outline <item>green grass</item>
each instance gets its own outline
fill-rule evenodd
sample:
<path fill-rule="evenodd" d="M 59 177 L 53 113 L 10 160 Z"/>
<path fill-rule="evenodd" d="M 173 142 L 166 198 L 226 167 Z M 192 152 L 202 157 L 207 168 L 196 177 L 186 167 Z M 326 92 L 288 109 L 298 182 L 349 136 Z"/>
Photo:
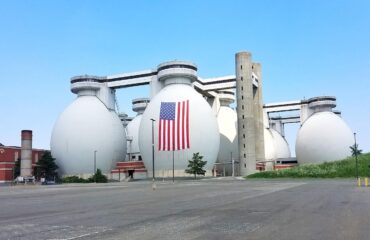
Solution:
<path fill-rule="evenodd" d="M 289 169 L 275 171 L 271 171 L 259 172 L 248 176 L 245 178 L 347 178 L 356 177 L 356 162 L 354 156 L 346 159 L 338 161 L 321 163 L 322 164 L 308 164 L 299 166 Z M 370 153 L 358 155 L 358 161 L 359 177 L 365 177 L 369 176 L 370 167 L 368 167 L 370 164 Z"/>

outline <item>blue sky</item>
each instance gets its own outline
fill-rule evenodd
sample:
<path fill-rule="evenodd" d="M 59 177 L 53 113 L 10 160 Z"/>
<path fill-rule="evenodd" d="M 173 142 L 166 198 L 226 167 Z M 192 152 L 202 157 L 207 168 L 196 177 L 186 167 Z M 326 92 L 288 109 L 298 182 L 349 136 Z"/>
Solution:
<path fill-rule="evenodd" d="M 357 132 L 360 148 L 370 152 L 370 108 L 370 0 L 343 1 L 302 0 L 260 1 L 214 1 L 189 0 L 185 1 L 46 1 L 41 0 L 25 1 L 9 1 L 1 0 L 0 5 L 0 99 L 1 103 L 0 126 L 0 142 L 6 145 L 20 145 L 20 130 L 31 128 L 34 132 L 34 148 L 48 148 L 53 125 L 58 116 L 75 97 L 70 91 L 70 77 L 83 74 L 106 75 L 152 68 L 164 61 L 177 59 L 194 61 L 198 66 L 199 74 L 203 78 L 234 74 L 234 53 L 245 50 L 252 52 L 254 61 L 262 63 L 264 87 L 264 103 L 295 100 L 322 95 L 333 95 L 337 97 L 337 107 L 352 130 Z M 118 94 L 120 109 L 131 114 L 131 98 L 149 96 L 148 87 L 141 87 L 134 90 L 120 90 Z M 298 126 L 290 126 L 288 140 L 293 143 Z"/>

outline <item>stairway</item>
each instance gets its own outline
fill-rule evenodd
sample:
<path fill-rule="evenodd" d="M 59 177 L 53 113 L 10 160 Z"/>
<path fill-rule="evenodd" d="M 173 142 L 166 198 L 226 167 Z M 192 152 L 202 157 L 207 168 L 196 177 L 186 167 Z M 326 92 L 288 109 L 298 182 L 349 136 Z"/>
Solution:
<path fill-rule="evenodd" d="M 111 173 L 114 179 L 119 179 L 120 177 L 122 181 L 123 178 L 125 179 L 129 177 L 129 171 L 133 171 L 133 178 L 136 179 L 143 179 L 147 178 L 147 170 L 144 165 L 145 164 L 141 161 L 127 161 L 123 162 L 117 162 L 116 164 L 116 168 L 111 171 Z"/>

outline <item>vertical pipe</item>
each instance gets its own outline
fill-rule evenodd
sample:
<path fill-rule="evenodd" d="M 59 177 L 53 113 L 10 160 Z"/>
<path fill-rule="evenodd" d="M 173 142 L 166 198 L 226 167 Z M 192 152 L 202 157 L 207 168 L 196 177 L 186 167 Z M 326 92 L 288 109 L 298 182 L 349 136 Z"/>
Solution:
<path fill-rule="evenodd" d="M 236 92 L 237 104 L 238 126 L 238 130 L 240 170 L 240 175 L 248 175 L 254 173 L 256 168 L 256 156 L 255 129 L 254 108 L 253 93 L 252 70 L 251 54 L 248 52 L 241 52 L 236 54 L 235 58 L 236 66 Z"/>
<path fill-rule="evenodd" d="M 22 130 L 21 135 L 21 171 L 20 175 L 23 177 L 32 176 L 32 131 L 30 130 Z"/>

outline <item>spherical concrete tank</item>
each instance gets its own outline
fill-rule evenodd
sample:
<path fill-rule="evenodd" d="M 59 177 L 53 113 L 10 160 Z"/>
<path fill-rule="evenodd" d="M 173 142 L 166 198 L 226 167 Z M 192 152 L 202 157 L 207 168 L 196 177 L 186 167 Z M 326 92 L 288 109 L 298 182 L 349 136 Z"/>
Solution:
<path fill-rule="evenodd" d="M 264 130 L 265 154 L 265 159 L 268 160 L 273 160 L 281 158 L 290 158 L 291 155 L 290 152 L 289 146 L 286 140 L 282 137 L 280 133 L 275 130 L 271 128 L 267 129 L 266 127 Z"/>
<path fill-rule="evenodd" d="M 134 160 L 139 160 L 140 151 L 139 148 L 139 129 L 142 117 L 142 114 L 136 116 L 131 120 L 127 126 L 127 136 L 128 140 L 127 145 L 127 155 L 128 155 L 126 159 L 129 161 Z"/>
<path fill-rule="evenodd" d="M 230 163 L 233 159 L 237 159 L 239 156 L 238 148 L 237 127 L 237 116 L 236 111 L 232 109 L 229 105 L 234 102 L 235 98 L 233 92 L 226 91 L 219 93 L 220 107 L 217 114 L 217 120 L 219 128 L 220 134 L 220 146 L 217 159 L 217 163 L 223 163 L 218 167 L 218 171 L 227 175 L 232 175 L 232 166 Z"/>
<path fill-rule="evenodd" d="M 172 176 L 172 161 L 174 156 L 175 176 L 186 176 L 184 171 L 187 167 L 188 161 L 192 158 L 193 154 L 199 152 L 207 163 L 204 169 L 208 170 L 207 174 L 211 174 L 211 170 L 215 161 L 216 161 L 219 148 L 219 132 L 216 118 L 211 108 L 202 96 L 192 88 L 191 83 L 197 79 L 196 72 L 196 66 L 188 62 L 174 61 L 159 65 L 158 70 L 158 77 L 159 81 L 163 81 L 165 86 L 159 93 L 152 98 L 143 115 L 141 121 L 139 133 L 139 144 L 144 163 L 150 176 L 152 175 L 152 125 L 154 132 L 154 151 L 156 176 Z M 175 151 L 171 150 L 175 147 Z"/>
<path fill-rule="evenodd" d="M 138 114 L 128 123 L 126 130 L 127 130 L 127 136 L 128 140 L 127 147 L 127 160 L 130 161 L 138 160 L 142 160 L 141 153 L 140 155 L 139 140 L 139 129 L 142 117 L 142 115 L 150 101 L 148 98 L 140 98 L 132 100 L 133 107 L 132 105 L 132 110 Z"/>
<path fill-rule="evenodd" d="M 51 138 L 51 151 L 59 167 L 59 170 L 62 175 L 91 174 L 94 172 L 94 157 L 96 161 L 96 168 L 101 169 L 103 173 L 108 173 L 114 167 L 116 162 L 124 159 L 126 152 L 126 141 L 124 129 L 119 118 L 114 111 L 110 111 L 96 95 L 96 91 L 100 91 L 97 84 L 94 88 L 89 88 L 87 83 L 83 86 L 84 90 L 74 88 L 72 83 L 72 91 L 78 91 L 80 90 L 84 93 L 78 92 L 79 96 L 66 108 L 55 123 Z"/>
<path fill-rule="evenodd" d="M 322 163 L 320 162 L 339 160 L 345 158 L 351 155 L 350 148 L 354 143 L 352 131 L 342 119 L 333 112 L 319 112 L 314 114 L 306 120 L 299 130 L 296 142 L 296 154 L 298 163 L 302 164 L 305 163 Z"/>
<path fill-rule="evenodd" d="M 331 111 L 336 105 L 336 97 L 324 96 L 322 97 L 317 97 L 309 99 L 306 101 L 308 112 L 312 114 L 302 125 L 298 132 L 296 143 L 296 154 L 298 163 L 302 164 L 307 163 L 318 163 L 343 159 L 351 155 L 350 148 L 354 143 L 353 134 L 350 129 L 340 116 Z"/>

